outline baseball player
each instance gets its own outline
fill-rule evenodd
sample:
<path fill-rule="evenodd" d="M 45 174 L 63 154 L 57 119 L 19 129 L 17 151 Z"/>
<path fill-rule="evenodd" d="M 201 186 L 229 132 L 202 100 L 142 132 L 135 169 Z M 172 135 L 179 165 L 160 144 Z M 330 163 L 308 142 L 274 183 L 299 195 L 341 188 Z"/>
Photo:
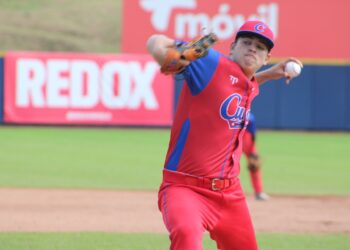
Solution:
<path fill-rule="evenodd" d="M 242 151 L 242 138 L 247 125 L 252 101 L 259 91 L 259 85 L 268 80 L 286 77 L 292 79 L 283 71 L 287 60 L 277 64 L 264 71 L 256 73 L 259 68 L 268 63 L 270 52 L 274 45 L 273 33 L 267 25 L 259 21 L 247 21 L 238 31 L 230 48 L 230 55 L 226 56 L 211 48 L 205 53 L 199 48 L 191 50 L 192 46 L 203 45 L 204 49 L 216 39 L 212 38 L 202 43 L 190 43 L 186 48 L 186 43 L 172 39 L 164 35 L 159 34 L 151 35 L 147 42 L 147 48 L 150 53 L 159 64 L 163 73 L 168 74 L 176 73 L 185 79 L 186 84 L 182 88 L 172 128 L 168 151 L 166 157 L 163 172 L 163 180 L 159 191 L 158 204 L 166 227 L 170 235 L 171 244 L 170 249 L 177 250 L 193 250 L 202 249 L 202 237 L 205 230 L 209 231 L 211 238 L 216 241 L 218 248 L 224 250 L 257 250 L 257 244 L 250 216 L 238 176 L 240 171 L 240 159 Z M 203 55 L 197 59 L 191 56 L 191 52 Z"/>
<path fill-rule="evenodd" d="M 254 114 L 250 113 L 246 130 L 243 136 L 243 144 L 242 146 L 243 152 L 246 157 L 247 162 L 247 166 L 249 171 L 251 183 L 255 194 L 255 199 L 258 200 L 264 201 L 269 199 L 269 197 L 263 190 L 263 186 L 261 170 L 261 161 L 260 156 L 257 150 L 256 143 L 256 124 Z"/>

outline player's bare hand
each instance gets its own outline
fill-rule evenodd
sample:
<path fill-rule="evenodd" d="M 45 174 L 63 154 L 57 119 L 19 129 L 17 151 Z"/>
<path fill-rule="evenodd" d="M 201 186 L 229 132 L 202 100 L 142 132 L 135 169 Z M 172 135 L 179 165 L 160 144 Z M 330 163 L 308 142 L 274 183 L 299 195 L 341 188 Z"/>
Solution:
<path fill-rule="evenodd" d="M 269 79 L 272 79 L 277 80 L 282 78 L 286 78 L 286 84 L 289 84 L 292 79 L 296 77 L 296 75 L 294 76 L 287 72 L 286 71 L 286 66 L 288 62 L 294 62 L 298 64 L 302 69 L 303 65 L 302 62 L 299 60 L 295 58 L 291 57 L 274 65 L 268 69 L 267 70 L 269 77 Z"/>
<path fill-rule="evenodd" d="M 296 77 L 300 74 L 303 67 L 303 65 L 301 61 L 295 58 L 291 58 L 293 57 L 290 58 L 283 62 L 284 70 L 284 76 L 286 79 L 286 84 L 289 84 L 292 79 Z"/>

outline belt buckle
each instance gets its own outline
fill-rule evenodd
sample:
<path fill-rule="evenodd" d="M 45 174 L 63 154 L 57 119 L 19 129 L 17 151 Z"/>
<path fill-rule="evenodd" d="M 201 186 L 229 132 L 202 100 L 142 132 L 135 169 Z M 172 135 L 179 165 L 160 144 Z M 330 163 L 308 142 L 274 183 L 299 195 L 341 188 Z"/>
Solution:
<path fill-rule="evenodd" d="M 211 190 L 216 191 L 223 189 L 221 188 L 217 188 L 215 183 L 217 182 L 215 181 L 219 181 L 223 179 L 220 178 L 213 178 L 211 181 Z"/>

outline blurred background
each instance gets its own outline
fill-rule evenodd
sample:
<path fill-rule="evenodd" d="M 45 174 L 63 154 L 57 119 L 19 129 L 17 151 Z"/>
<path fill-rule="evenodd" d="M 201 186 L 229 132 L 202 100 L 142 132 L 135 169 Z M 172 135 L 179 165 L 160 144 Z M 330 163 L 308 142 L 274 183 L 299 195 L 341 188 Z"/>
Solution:
<path fill-rule="evenodd" d="M 239 1 L 224 1 L 208 2 L 197 0 L 175 3 L 166 1 L 136 0 L 127 1 L 107 0 L 98 1 L 86 0 L 83 5 L 78 1 L 39 1 L 0 1 L 1 22 L 0 33 L 2 40 L 0 47 L 3 55 L 0 62 L 1 84 L 0 121 L 7 124 L 83 124 L 154 126 L 170 126 L 176 101 L 181 85 L 161 76 L 145 50 L 145 43 L 149 34 L 160 33 L 179 39 L 190 40 L 201 34 L 203 28 L 217 33 L 220 39 L 216 48 L 226 54 L 237 30 L 246 19 L 261 19 L 271 26 L 276 36 L 276 46 L 272 54 L 272 63 L 291 56 L 301 59 L 305 65 L 302 75 L 289 86 L 282 84 L 283 80 L 266 84 L 261 88 L 260 95 L 254 102 L 253 109 L 259 128 L 341 131 L 348 131 L 350 127 L 349 50 L 347 46 L 350 39 L 346 32 L 346 0 L 334 3 L 311 1 L 306 4 L 301 1 L 283 1 L 265 2 L 257 0 L 244 4 Z M 318 6 L 311 16 L 308 7 Z M 137 81 L 137 75 L 147 79 Z M 134 96 L 132 89 L 140 90 Z M 328 12 L 330 3 L 334 11 Z M 136 62 L 137 66 L 133 67 L 131 62 Z"/>
<path fill-rule="evenodd" d="M 34 0 L 24 1 L 18 0 L 10 1 L 0 0 L 1 24 L 1 35 L 2 39 L 1 48 L 3 52 L 10 50 L 29 51 L 59 51 L 80 52 L 115 53 L 120 51 L 120 46 L 122 1 L 105 0 L 97 1 L 93 1 L 87 0 L 83 2 L 74 0 L 72 1 L 60 0 L 56 1 L 52 0 Z"/>

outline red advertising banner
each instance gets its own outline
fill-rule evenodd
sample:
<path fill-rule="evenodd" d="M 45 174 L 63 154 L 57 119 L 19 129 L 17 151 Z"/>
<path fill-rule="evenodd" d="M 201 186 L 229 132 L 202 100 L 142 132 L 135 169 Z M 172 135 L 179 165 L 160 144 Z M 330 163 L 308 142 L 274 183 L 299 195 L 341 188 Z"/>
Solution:
<path fill-rule="evenodd" d="M 150 34 L 161 33 L 177 39 L 188 41 L 204 32 L 213 31 L 218 35 L 220 42 L 216 45 L 217 49 L 226 54 L 237 30 L 248 19 L 258 19 L 267 23 L 274 32 L 276 39 L 276 46 L 272 52 L 272 57 L 286 57 L 293 56 L 301 58 L 326 59 L 350 59 L 350 51 L 349 47 L 350 39 L 347 17 L 350 6 L 350 1 L 343 0 L 335 1 L 324 1 L 312 0 L 308 1 L 298 0 L 293 1 L 281 0 L 253 0 L 247 1 L 229 0 L 218 0 L 214 1 L 202 0 L 129 0 L 123 2 L 122 39 L 122 53 L 140 53 L 145 52 L 145 44 Z"/>
<path fill-rule="evenodd" d="M 51 53 L 10 52 L 5 55 L 4 110 L 4 121 L 9 123 L 58 124 L 85 124 L 108 125 L 170 125 L 172 121 L 174 88 L 172 78 L 161 75 L 156 62 L 149 55 L 107 55 L 85 54 Z"/>

